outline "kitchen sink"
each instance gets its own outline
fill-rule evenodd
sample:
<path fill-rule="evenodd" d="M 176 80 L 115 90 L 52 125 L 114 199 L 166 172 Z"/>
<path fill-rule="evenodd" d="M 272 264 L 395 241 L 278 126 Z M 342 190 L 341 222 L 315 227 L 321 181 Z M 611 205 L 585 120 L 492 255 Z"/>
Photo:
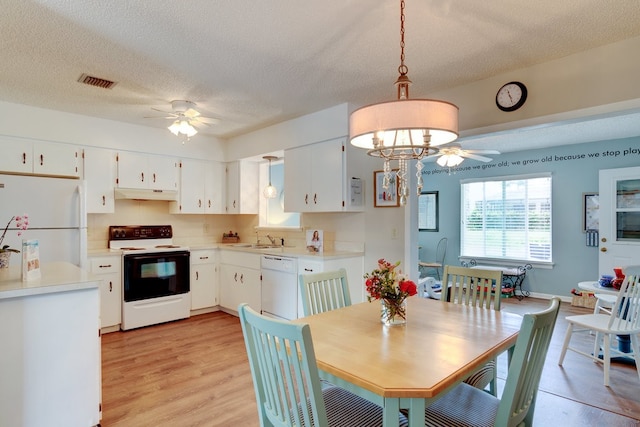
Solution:
<path fill-rule="evenodd" d="M 230 246 L 235 247 L 241 247 L 248 248 L 252 247 L 252 244 L 248 243 L 237 243 Z"/>
<path fill-rule="evenodd" d="M 250 247 L 254 249 L 268 249 L 281 248 L 281 246 L 280 245 L 266 244 L 252 244 Z"/>

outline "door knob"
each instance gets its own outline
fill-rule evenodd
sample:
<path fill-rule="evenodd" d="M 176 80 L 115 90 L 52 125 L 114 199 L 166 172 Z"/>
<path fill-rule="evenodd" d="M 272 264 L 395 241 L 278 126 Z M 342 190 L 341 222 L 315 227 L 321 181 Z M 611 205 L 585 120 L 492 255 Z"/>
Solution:
<path fill-rule="evenodd" d="M 607 248 L 605 247 L 603 247 L 599 250 L 602 252 L 607 252 Z"/>

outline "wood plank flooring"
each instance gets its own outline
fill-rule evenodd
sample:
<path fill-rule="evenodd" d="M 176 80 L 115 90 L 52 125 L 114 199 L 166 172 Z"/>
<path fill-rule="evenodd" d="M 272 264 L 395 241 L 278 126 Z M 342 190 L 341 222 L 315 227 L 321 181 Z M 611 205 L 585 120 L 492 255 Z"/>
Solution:
<path fill-rule="evenodd" d="M 189 319 L 123 332 L 102 335 L 103 427 L 158 426 L 244 426 L 251 427 L 259 425 L 251 375 L 238 318 L 221 312 L 198 315 Z M 602 386 L 602 366 L 569 351 L 562 368 L 556 364 L 566 328 L 565 316 L 591 311 L 563 304 L 544 369 L 535 415 L 535 425 L 588 426 L 640 426 L 640 381 L 633 366 L 612 363 L 610 388 Z M 520 314 L 541 309 L 548 305 L 547 301 L 527 298 L 522 301 L 504 298 L 502 309 Z M 499 360 L 500 392 L 506 376 L 506 358 Z M 591 347 L 585 339 L 585 348 Z"/>

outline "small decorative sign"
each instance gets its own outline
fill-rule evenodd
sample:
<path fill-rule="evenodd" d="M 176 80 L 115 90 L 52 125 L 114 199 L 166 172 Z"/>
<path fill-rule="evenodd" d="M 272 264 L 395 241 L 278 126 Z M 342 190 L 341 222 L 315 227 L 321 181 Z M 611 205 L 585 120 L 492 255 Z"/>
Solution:
<path fill-rule="evenodd" d="M 37 279 L 41 277 L 39 254 L 39 240 L 22 240 L 22 280 L 27 281 Z"/>

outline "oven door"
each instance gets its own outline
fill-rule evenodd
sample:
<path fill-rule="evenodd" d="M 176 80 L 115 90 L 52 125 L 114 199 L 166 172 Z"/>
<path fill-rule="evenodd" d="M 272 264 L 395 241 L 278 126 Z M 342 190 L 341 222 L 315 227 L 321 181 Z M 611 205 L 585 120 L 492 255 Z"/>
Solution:
<path fill-rule="evenodd" d="M 163 252 L 123 255 L 123 297 L 125 302 L 136 301 L 186 293 L 190 292 L 190 255 L 189 251 L 176 251 L 172 252 Z"/>

